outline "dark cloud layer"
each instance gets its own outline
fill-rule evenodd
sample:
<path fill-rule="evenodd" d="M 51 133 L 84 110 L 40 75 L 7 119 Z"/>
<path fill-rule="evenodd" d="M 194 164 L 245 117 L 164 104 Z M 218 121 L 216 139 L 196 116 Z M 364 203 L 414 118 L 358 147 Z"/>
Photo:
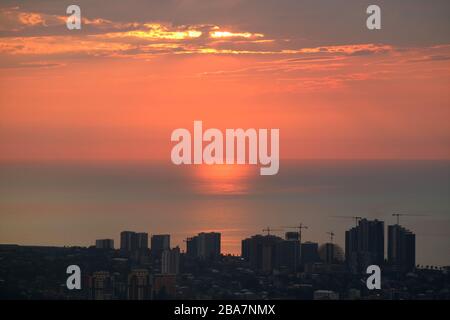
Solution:
<path fill-rule="evenodd" d="M 401 1 L 362 1 L 358 0 L 340 1 L 316 0 L 230 0 L 226 1 L 218 0 L 203 1 L 197 0 L 164 0 L 142 1 L 103 0 L 95 1 L 82 0 L 77 2 L 82 9 L 82 14 L 91 19 L 102 19 L 124 23 L 168 22 L 176 26 L 185 25 L 209 24 L 232 27 L 253 32 L 261 32 L 271 38 L 286 38 L 297 42 L 301 46 L 318 46 L 323 45 L 380 42 L 396 45 L 404 45 L 415 46 L 448 43 L 450 39 L 450 21 L 448 17 L 450 2 L 445 0 L 425 1 L 421 0 Z M 67 7 L 73 1 L 12 1 L 6 0 L 1 3 L 2 8 L 20 7 L 23 11 L 37 12 L 52 15 L 64 15 Z M 365 28 L 366 9 L 369 4 L 379 4 L 382 10 L 382 31 L 370 31 Z M 67 32 L 63 29 L 55 29 L 56 32 Z M 83 32 L 89 32 L 88 28 Z"/>

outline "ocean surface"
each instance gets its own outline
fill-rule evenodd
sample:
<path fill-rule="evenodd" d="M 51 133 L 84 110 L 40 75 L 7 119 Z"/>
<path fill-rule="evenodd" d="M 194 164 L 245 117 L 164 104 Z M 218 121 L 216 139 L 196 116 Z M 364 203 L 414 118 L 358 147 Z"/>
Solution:
<path fill-rule="evenodd" d="M 329 241 L 328 231 L 335 232 L 335 242 L 344 247 L 344 231 L 356 224 L 353 219 L 340 216 L 361 216 L 385 221 L 385 225 L 396 223 L 392 213 L 411 214 L 400 218 L 400 223 L 416 233 L 417 263 L 425 265 L 450 265 L 450 161 L 354 160 L 281 160 L 278 176 L 259 176 L 259 167 L 231 165 L 215 166 L 175 166 L 169 163 L 135 164 L 0 164 L 0 243 L 70 246 L 77 245 L 87 246 L 95 243 L 95 239 L 113 238 L 118 248 L 120 231 L 131 230 L 152 234 L 171 233 L 171 244 L 186 249 L 183 239 L 202 231 L 217 231 L 222 233 L 222 253 L 240 254 L 241 239 L 259 233 L 268 226 L 274 230 L 284 226 L 295 226 L 301 222 L 309 227 L 303 231 L 303 241 L 315 241 L 321 243 Z M 271 232 L 282 236 L 284 231 Z"/>

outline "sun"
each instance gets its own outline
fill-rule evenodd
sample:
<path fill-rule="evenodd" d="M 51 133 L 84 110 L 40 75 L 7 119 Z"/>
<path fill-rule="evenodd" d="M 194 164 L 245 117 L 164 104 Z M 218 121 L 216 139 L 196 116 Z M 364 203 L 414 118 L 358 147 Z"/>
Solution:
<path fill-rule="evenodd" d="M 250 191 L 250 183 L 251 177 L 257 174 L 256 166 L 247 165 L 223 164 L 222 165 L 205 165 L 194 166 L 193 169 L 195 173 L 194 177 L 196 181 L 196 188 L 200 193 L 222 195 L 232 195 L 245 194 Z"/>

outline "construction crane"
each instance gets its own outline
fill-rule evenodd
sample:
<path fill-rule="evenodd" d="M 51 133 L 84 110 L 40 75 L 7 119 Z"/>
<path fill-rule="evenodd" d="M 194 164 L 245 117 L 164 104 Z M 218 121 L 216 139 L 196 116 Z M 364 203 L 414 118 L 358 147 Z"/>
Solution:
<path fill-rule="evenodd" d="M 187 237 L 187 238 L 182 240 L 185 244 L 186 242 L 186 254 L 187 252 L 187 246 L 188 242 L 192 239 L 191 237 Z"/>
<path fill-rule="evenodd" d="M 333 245 L 333 241 L 335 233 L 332 231 L 326 233 L 330 235 L 330 241 Z"/>
<path fill-rule="evenodd" d="M 396 224 L 399 225 L 400 216 L 427 216 L 423 214 L 405 214 L 399 213 L 395 213 L 391 215 L 396 217 Z"/>
<path fill-rule="evenodd" d="M 273 231 L 283 231 L 283 229 L 273 229 L 268 226 L 266 228 L 261 231 L 266 232 L 267 232 L 267 235 L 270 235 L 270 232 Z"/>
<path fill-rule="evenodd" d="M 184 240 L 182 241 L 186 243 L 186 247 L 187 247 L 187 243 L 193 239 L 193 237 L 187 237 L 186 239 L 182 239 Z"/>
<path fill-rule="evenodd" d="M 301 243 L 301 237 L 302 229 L 308 229 L 308 226 L 303 225 L 303 223 L 301 223 L 297 226 L 283 226 L 280 228 L 287 228 L 294 229 L 298 229 L 299 239 L 300 245 Z"/>
<path fill-rule="evenodd" d="M 353 219 L 355 220 L 355 224 L 356 226 L 358 225 L 358 221 L 362 219 L 362 217 L 360 216 L 334 216 L 332 217 L 339 218 L 348 218 Z"/>

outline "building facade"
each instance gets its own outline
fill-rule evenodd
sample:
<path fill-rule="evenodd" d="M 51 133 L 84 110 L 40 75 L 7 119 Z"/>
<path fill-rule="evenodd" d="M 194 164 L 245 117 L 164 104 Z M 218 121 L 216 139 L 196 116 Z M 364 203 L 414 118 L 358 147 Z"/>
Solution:
<path fill-rule="evenodd" d="M 151 236 L 151 252 L 154 257 L 161 258 L 162 253 L 166 250 L 170 250 L 170 235 L 168 234 L 156 234 Z"/>
<path fill-rule="evenodd" d="M 404 272 L 409 272 L 415 268 L 415 255 L 416 239 L 415 234 L 405 228 L 397 224 L 388 226 L 388 263 L 394 270 Z"/>
<path fill-rule="evenodd" d="M 113 250 L 114 248 L 114 240 L 112 239 L 100 239 L 96 240 L 96 248 L 98 249 Z"/>
<path fill-rule="evenodd" d="M 180 249 L 179 247 L 175 247 L 175 248 L 168 250 L 163 251 L 162 255 L 161 264 L 161 273 L 164 274 L 179 274 L 180 270 Z"/>
<path fill-rule="evenodd" d="M 346 261 L 351 271 L 355 273 L 360 273 L 365 272 L 367 266 L 375 264 L 381 266 L 384 262 L 384 221 L 361 219 L 356 227 L 354 227 L 347 231 L 345 235 L 345 253 Z"/>

